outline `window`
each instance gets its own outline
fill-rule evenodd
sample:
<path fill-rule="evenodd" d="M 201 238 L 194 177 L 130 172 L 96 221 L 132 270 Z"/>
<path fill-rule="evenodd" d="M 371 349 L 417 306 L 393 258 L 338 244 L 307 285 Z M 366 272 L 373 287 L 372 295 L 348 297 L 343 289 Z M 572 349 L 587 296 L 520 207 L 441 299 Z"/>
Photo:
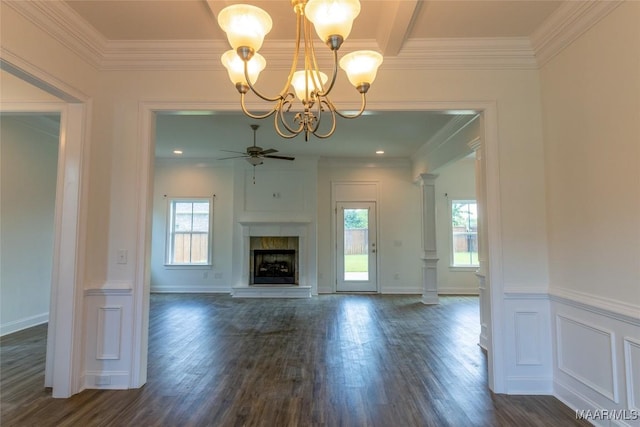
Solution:
<path fill-rule="evenodd" d="M 455 267 L 475 267 L 479 266 L 478 257 L 477 223 L 477 205 L 475 200 L 451 200 L 452 241 L 452 261 L 451 265 Z"/>
<path fill-rule="evenodd" d="M 167 265 L 211 265 L 211 231 L 212 217 L 211 212 L 212 200 L 207 198 L 179 199 L 169 199 L 169 212 L 167 246 Z"/>

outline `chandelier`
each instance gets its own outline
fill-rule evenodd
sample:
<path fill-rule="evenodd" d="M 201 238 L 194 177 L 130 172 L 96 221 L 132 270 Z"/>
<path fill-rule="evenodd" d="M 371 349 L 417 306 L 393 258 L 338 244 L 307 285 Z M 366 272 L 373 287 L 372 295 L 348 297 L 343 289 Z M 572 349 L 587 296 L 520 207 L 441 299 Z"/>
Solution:
<path fill-rule="evenodd" d="M 283 138 L 292 138 L 304 132 L 305 141 L 312 135 L 321 138 L 329 138 L 336 130 L 336 116 L 349 119 L 361 116 L 366 106 L 366 94 L 374 80 L 383 58 L 378 52 L 367 50 L 357 51 L 344 55 L 338 62 L 338 51 L 350 32 L 353 21 L 360 12 L 360 0 L 290 0 L 296 15 L 296 38 L 291 67 L 286 83 L 277 96 L 267 96 L 258 91 L 254 85 L 260 72 L 266 68 L 266 60 L 258 52 L 262 45 L 265 35 L 272 29 L 272 20 L 264 10 L 251 5 L 237 4 L 226 7 L 218 14 L 218 23 L 225 32 L 232 49 L 223 54 L 221 60 L 240 95 L 240 103 L 243 113 L 254 119 L 264 119 L 273 115 L 275 131 Z M 347 74 L 348 79 L 361 95 L 361 105 L 359 111 L 352 113 L 339 112 L 329 97 L 337 78 L 338 64 Z M 333 57 L 333 67 L 331 79 L 319 70 L 312 37 L 311 22 L 322 41 L 329 47 Z M 262 114 L 254 114 L 248 111 L 245 104 L 245 95 L 250 91 L 265 101 L 272 103 L 271 110 Z M 284 114 L 290 112 L 297 97 L 302 104 L 302 110 L 293 114 L 293 119 Z M 330 117 L 330 126 L 320 128 L 321 117 Z M 302 62 L 301 69 L 298 69 L 298 62 Z"/>

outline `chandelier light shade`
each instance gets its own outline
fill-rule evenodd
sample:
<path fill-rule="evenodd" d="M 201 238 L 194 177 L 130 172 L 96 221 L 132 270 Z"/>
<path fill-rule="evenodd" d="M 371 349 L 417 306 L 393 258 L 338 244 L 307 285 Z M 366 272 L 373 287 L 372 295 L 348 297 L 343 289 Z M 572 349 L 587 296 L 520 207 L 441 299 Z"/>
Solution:
<path fill-rule="evenodd" d="M 256 52 L 261 48 L 265 36 L 272 29 L 272 21 L 269 15 L 263 10 L 255 6 L 242 4 L 236 4 L 224 8 L 219 14 L 218 19 L 218 23 L 222 29 L 226 32 L 228 40 L 232 48 L 236 50 L 240 47 L 248 47 Z"/>
<path fill-rule="evenodd" d="M 305 13 L 308 19 L 313 23 L 317 33 L 321 40 L 326 43 L 332 35 L 340 35 L 345 41 L 351 32 L 353 22 L 360 11 L 360 5 L 358 0 L 309 0 L 305 8 Z"/>
<path fill-rule="evenodd" d="M 355 118 L 361 116 L 366 106 L 366 94 L 374 80 L 378 69 L 383 60 L 382 55 L 374 51 L 357 51 L 346 55 L 338 61 L 338 51 L 351 31 L 354 20 L 360 12 L 360 0 L 290 0 L 296 15 L 296 38 L 290 72 L 281 92 L 275 96 L 264 95 L 254 86 L 261 71 L 266 68 L 266 60 L 258 52 L 273 24 L 268 14 L 260 8 L 251 5 L 237 4 L 226 7 L 218 15 L 218 23 L 225 32 L 232 49 L 223 54 L 221 60 L 240 95 L 240 103 L 243 113 L 254 119 L 263 119 L 274 115 L 274 129 L 281 137 L 292 138 L 302 133 L 307 141 L 311 135 L 321 138 L 329 138 L 336 130 L 336 116 L 344 118 Z M 361 109 L 353 114 L 340 113 L 329 97 L 337 78 L 338 62 L 351 83 L 361 95 Z M 319 70 L 310 26 L 313 25 L 320 40 L 327 45 L 333 56 L 333 68 L 330 77 Z M 254 114 L 248 111 L 245 104 L 245 95 L 250 92 L 273 106 L 264 114 Z M 291 110 L 297 98 L 302 104 L 301 111 Z M 330 126 L 319 128 L 324 116 L 328 118 Z"/>
<path fill-rule="evenodd" d="M 229 77 L 233 84 L 238 84 L 247 85 L 244 69 L 245 63 L 237 54 L 234 50 L 229 50 L 222 55 L 221 60 L 228 72 Z M 262 55 L 255 53 L 251 59 L 247 63 L 247 73 L 251 84 L 255 84 L 260 73 L 266 66 L 266 61 Z"/>
<path fill-rule="evenodd" d="M 382 55 L 377 52 L 369 50 L 363 50 L 350 53 L 344 56 L 340 61 L 340 66 L 346 73 L 351 84 L 357 88 L 361 85 L 368 85 L 372 84 L 376 76 L 378 67 L 379 67 L 383 60 Z"/>
<path fill-rule="evenodd" d="M 320 91 L 328 79 L 327 75 L 321 72 L 315 73 L 317 72 L 296 71 L 293 75 L 292 82 L 296 95 L 304 104 L 311 102 L 310 97 L 312 93 Z"/>

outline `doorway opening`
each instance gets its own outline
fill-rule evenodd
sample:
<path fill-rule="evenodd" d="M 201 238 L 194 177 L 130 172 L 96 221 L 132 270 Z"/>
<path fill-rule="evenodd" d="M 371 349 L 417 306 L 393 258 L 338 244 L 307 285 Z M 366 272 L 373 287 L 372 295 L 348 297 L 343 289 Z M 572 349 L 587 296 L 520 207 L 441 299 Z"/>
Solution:
<path fill-rule="evenodd" d="M 53 254 L 51 263 L 50 292 L 51 297 L 49 305 L 45 379 L 43 386 L 52 388 L 52 397 L 65 398 L 81 390 L 83 311 L 82 287 L 78 280 L 82 278 L 85 247 L 85 196 L 82 187 L 86 179 L 83 166 L 86 153 L 84 147 L 87 133 L 88 97 L 74 88 L 63 83 L 46 72 L 17 56 L 0 57 L 0 67 L 3 83 L 3 100 L 0 110 L 4 113 L 50 115 L 57 121 L 58 130 L 52 132 L 59 148 L 56 165 L 54 222 L 52 238 Z"/>
<path fill-rule="evenodd" d="M 497 120 L 497 107 L 495 102 L 465 102 L 453 103 L 424 102 L 408 106 L 410 110 L 432 111 L 471 110 L 479 113 L 483 124 L 481 133 L 482 145 L 484 152 L 481 162 L 483 166 L 481 184 L 485 190 L 482 196 L 486 202 L 487 240 L 489 249 L 486 253 L 488 303 L 490 307 L 488 332 L 492 332 L 494 325 L 493 319 L 501 319 L 504 303 L 502 296 L 503 287 L 502 282 L 500 225 L 500 205 L 499 160 Z M 140 224 L 141 230 L 149 223 L 151 212 L 149 208 L 150 195 L 153 189 L 152 174 L 153 169 L 154 125 L 156 113 L 183 110 L 195 111 L 205 109 L 209 111 L 228 110 L 225 105 L 193 103 L 142 103 L 139 125 L 146 155 L 143 159 L 139 172 L 140 182 L 146 182 L 147 186 L 142 189 L 140 209 Z M 496 334 L 490 333 L 487 346 L 489 387 L 496 392 L 505 391 L 504 352 L 504 340 L 499 327 Z M 139 327 L 145 326 L 148 314 L 149 288 L 149 275 L 140 262 L 136 279 L 136 299 L 143 314 L 142 319 L 135 319 Z M 141 362 L 136 371 L 140 383 L 144 382 L 146 375 L 146 358 L 147 336 L 143 328 L 139 330 L 142 341 L 134 343 Z M 149 233 L 139 232 L 138 248 L 143 252 L 138 254 L 139 260 L 148 260 L 150 241 Z M 336 198 L 335 185 L 334 181 L 331 196 L 333 207 L 337 201 L 376 201 L 375 197 L 367 198 L 366 193 L 359 193 L 360 198 Z M 388 110 L 388 105 L 371 105 L 372 110 Z M 336 237 L 336 219 L 332 223 L 332 236 Z M 333 272 L 337 278 L 337 259 L 333 265 Z M 373 187 L 377 193 L 376 182 Z M 487 277 L 491 277 L 490 285 Z"/>
<path fill-rule="evenodd" d="M 0 151 L 2 179 L 0 223 L 3 231 L 1 264 L 2 278 L 0 287 L 3 296 L 1 310 L 3 314 L 0 335 L 5 335 L 48 322 L 49 318 L 54 251 L 55 222 L 60 126 L 60 113 L 13 113 L 1 112 Z"/>

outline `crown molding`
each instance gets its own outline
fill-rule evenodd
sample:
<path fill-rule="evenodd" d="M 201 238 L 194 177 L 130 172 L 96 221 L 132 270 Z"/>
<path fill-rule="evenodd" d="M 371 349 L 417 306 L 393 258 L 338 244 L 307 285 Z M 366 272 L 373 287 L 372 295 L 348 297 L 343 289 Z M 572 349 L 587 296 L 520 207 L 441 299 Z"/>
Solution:
<path fill-rule="evenodd" d="M 104 50 L 107 44 L 107 40 L 71 8 L 66 3 L 57 1 L 31 0 L 33 1 L 17 1 L 3 2 L 3 6 L 9 6 L 51 37 L 66 47 L 94 67 L 99 70 Z"/>
<path fill-rule="evenodd" d="M 228 49 L 226 43 L 207 40 L 194 40 L 184 41 L 180 40 L 152 41 L 138 40 L 140 41 L 108 41 L 103 52 L 100 70 L 117 70 L 121 71 L 132 70 L 224 70 L 220 60 L 221 54 Z"/>
<path fill-rule="evenodd" d="M 218 57 L 229 48 L 226 43 L 206 40 L 128 41 L 107 40 L 64 2 L 35 0 L 25 1 L 5 2 L 39 28 L 99 70 L 223 70 Z M 397 56 L 386 57 L 384 67 L 392 69 L 536 69 L 535 55 L 527 38 L 487 38 L 476 39 L 408 40 Z M 274 69 L 289 69 L 293 41 L 271 40 L 260 50 Z M 379 49 L 376 40 L 350 40 L 343 49 L 353 50 L 362 49 Z M 331 59 L 330 53 L 318 49 L 318 60 Z"/>
<path fill-rule="evenodd" d="M 622 3 L 624 0 L 590 0 L 586 1 L 575 1 L 563 2 L 559 8 L 538 28 L 530 35 L 531 43 L 535 52 L 539 68 L 543 66 Z"/>
<path fill-rule="evenodd" d="M 462 69 L 536 69 L 542 66 L 619 5 L 623 0 L 566 1 L 529 37 L 493 38 L 462 38 L 409 40 L 404 43 L 398 55 L 385 57 L 384 68 L 399 70 Z M 43 31 L 99 70 L 223 70 L 218 57 L 229 48 L 225 42 L 206 40 L 177 40 L 155 41 L 133 40 L 126 41 L 108 40 L 63 1 L 32 0 L 28 1 L 7 1 L 2 4 L 11 7 Z M 280 40 L 267 42 L 261 51 L 273 69 L 289 69 L 293 42 Z M 344 50 L 371 49 L 380 50 L 376 40 L 350 40 Z M 318 49 L 318 60 L 330 59 L 330 53 Z"/>
<path fill-rule="evenodd" d="M 477 39 L 410 40 L 397 57 L 385 57 L 384 68 L 392 69 L 537 69 L 537 63 L 528 38 L 488 38 Z M 151 70 L 155 69 L 170 70 L 182 69 L 193 70 L 223 70 L 219 58 L 228 49 L 227 42 L 199 40 L 183 41 L 108 41 L 102 57 L 101 69 L 110 70 Z M 290 41 L 278 40 L 265 42 L 260 52 L 267 60 L 271 68 L 277 70 L 289 70 L 294 43 Z M 364 49 L 378 50 L 376 40 L 358 40 L 345 43 L 343 50 L 348 51 Z M 316 53 L 319 62 L 331 63 L 332 56 L 328 49 L 319 49 Z"/>
<path fill-rule="evenodd" d="M 438 149 L 463 129 L 475 120 L 477 119 L 478 115 L 459 115 L 455 116 L 440 129 L 428 140 L 412 155 L 412 159 L 415 159 L 433 152 Z"/>
<path fill-rule="evenodd" d="M 407 40 L 397 57 L 385 58 L 384 67 L 396 69 L 536 69 L 537 65 L 534 52 L 528 37 L 507 37 L 503 38 L 464 38 Z"/>

